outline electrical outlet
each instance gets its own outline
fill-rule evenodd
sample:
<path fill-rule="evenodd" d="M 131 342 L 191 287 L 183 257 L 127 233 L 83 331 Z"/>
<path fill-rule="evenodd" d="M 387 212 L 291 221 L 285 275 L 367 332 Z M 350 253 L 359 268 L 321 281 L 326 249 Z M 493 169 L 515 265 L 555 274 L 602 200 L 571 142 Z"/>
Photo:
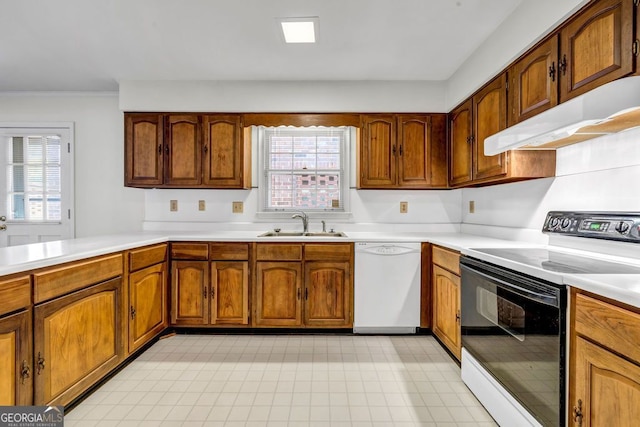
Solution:
<path fill-rule="evenodd" d="M 178 211 L 178 201 L 176 200 L 170 200 L 170 211 L 173 212 Z"/>
<path fill-rule="evenodd" d="M 199 200 L 198 205 L 199 212 L 200 211 L 205 211 L 205 200 Z"/>
<path fill-rule="evenodd" d="M 474 213 L 475 211 L 475 201 L 471 200 L 470 202 L 469 200 L 469 213 Z"/>
<path fill-rule="evenodd" d="M 400 202 L 400 213 L 407 213 L 408 211 L 408 202 L 404 201 L 406 202 Z"/>
<path fill-rule="evenodd" d="M 240 201 L 236 201 L 232 203 L 232 212 L 235 213 L 243 213 L 243 202 Z"/>

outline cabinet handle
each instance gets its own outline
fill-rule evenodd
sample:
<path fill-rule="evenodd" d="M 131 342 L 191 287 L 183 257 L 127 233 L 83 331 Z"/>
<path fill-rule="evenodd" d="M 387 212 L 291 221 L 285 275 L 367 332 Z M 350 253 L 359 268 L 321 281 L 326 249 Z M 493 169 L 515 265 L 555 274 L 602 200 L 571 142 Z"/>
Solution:
<path fill-rule="evenodd" d="M 136 311 L 134 307 L 132 306 L 130 306 L 130 315 L 132 320 L 134 319 L 136 315 Z"/>
<path fill-rule="evenodd" d="M 392 152 L 394 156 L 396 155 L 396 151 L 397 151 L 395 144 L 392 148 Z"/>
<path fill-rule="evenodd" d="M 578 427 L 582 426 L 583 415 L 582 410 L 582 401 L 580 398 L 577 403 L 577 406 L 574 406 L 573 411 L 574 418 L 573 416 L 573 418 L 575 423 L 577 423 Z"/>
<path fill-rule="evenodd" d="M 30 369 L 28 365 L 26 360 L 23 360 L 21 370 L 20 372 L 21 384 L 24 384 L 26 379 L 31 377 L 30 376 Z"/>
<path fill-rule="evenodd" d="M 168 154 L 169 154 L 169 147 L 167 144 L 165 147 L 165 153 Z"/>
<path fill-rule="evenodd" d="M 305 288 L 305 300 L 308 300 L 308 295 L 309 293 L 308 288 Z"/>
<path fill-rule="evenodd" d="M 459 309 L 456 313 L 456 322 L 459 323 L 460 323 L 461 319 L 461 316 L 460 311 Z"/>
<path fill-rule="evenodd" d="M 43 370 L 44 370 L 46 365 L 45 360 L 41 355 L 40 351 L 39 353 L 38 351 L 37 364 L 37 374 L 40 375 Z"/>
<path fill-rule="evenodd" d="M 399 155 L 402 156 L 403 154 L 403 147 L 401 144 L 399 147 Z"/>
<path fill-rule="evenodd" d="M 301 298 L 301 290 L 299 287 L 297 290 L 297 299 L 300 300 Z"/>
<path fill-rule="evenodd" d="M 562 70 L 562 74 L 564 75 L 566 74 L 567 62 L 566 54 L 565 54 L 560 62 L 558 67 L 561 72 Z"/>
<path fill-rule="evenodd" d="M 203 295 L 206 300 L 207 297 L 207 286 L 204 286 L 203 289 Z"/>
<path fill-rule="evenodd" d="M 161 155 L 162 153 L 162 144 L 159 144 L 158 147 L 158 154 Z"/>
<path fill-rule="evenodd" d="M 207 144 L 206 146 L 205 144 L 203 149 L 205 154 L 209 151 L 208 150 Z"/>
<path fill-rule="evenodd" d="M 551 79 L 551 81 L 555 81 L 555 77 L 556 71 L 555 66 L 555 62 L 552 62 L 551 66 L 549 68 L 549 76 Z"/>

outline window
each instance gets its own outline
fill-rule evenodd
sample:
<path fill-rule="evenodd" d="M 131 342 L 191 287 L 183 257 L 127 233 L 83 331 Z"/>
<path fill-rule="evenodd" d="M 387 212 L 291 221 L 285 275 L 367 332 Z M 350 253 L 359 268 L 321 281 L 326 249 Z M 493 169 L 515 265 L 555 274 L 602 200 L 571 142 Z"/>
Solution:
<path fill-rule="evenodd" d="M 261 127 L 258 132 L 261 151 L 261 187 L 262 210 L 268 212 L 303 210 L 307 211 L 344 212 L 349 176 L 347 169 L 349 164 L 348 153 L 350 131 L 348 127 L 273 127 L 269 128 Z"/>
<path fill-rule="evenodd" d="M 51 221 L 60 222 L 62 217 L 61 208 L 61 139 L 59 135 L 34 135 L 30 136 L 13 136 L 7 146 L 8 151 L 6 168 L 7 174 L 7 219 L 11 221 Z"/>

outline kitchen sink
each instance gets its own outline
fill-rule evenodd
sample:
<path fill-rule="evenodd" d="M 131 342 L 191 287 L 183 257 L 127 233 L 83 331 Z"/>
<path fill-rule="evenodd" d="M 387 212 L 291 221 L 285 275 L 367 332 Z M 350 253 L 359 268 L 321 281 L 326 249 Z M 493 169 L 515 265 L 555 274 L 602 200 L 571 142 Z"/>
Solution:
<path fill-rule="evenodd" d="M 272 230 L 261 234 L 257 237 L 347 237 L 346 233 L 333 231 L 327 232 L 304 232 L 282 231 Z"/>

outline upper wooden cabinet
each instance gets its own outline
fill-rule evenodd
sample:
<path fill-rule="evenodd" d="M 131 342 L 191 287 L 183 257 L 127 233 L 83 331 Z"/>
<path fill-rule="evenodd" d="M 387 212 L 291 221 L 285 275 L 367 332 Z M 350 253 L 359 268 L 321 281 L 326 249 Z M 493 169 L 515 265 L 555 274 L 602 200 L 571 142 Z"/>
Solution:
<path fill-rule="evenodd" d="M 559 35 L 554 35 L 513 64 L 508 71 L 509 80 L 508 101 L 509 108 L 508 125 L 513 125 L 536 115 L 558 104 L 558 83 L 559 79 L 558 58 L 558 51 Z"/>
<path fill-rule="evenodd" d="M 634 0 L 600 0 L 583 10 L 565 25 L 560 32 L 560 43 L 561 49 L 558 68 L 560 75 L 560 98 L 562 102 L 609 82 L 634 72 L 634 57 L 633 53 L 634 37 Z"/>
<path fill-rule="evenodd" d="M 160 114 L 131 114 L 125 114 L 125 186 L 152 187 L 162 185 L 164 181 L 164 116 Z"/>
<path fill-rule="evenodd" d="M 484 139 L 506 128 L 507 106 L 507 95 L 506 74 L 502 74 L 487 84 L 472 97 L 451 112 L 449 116 L 450 126 L 449 153 L 449 184 L 453 187 L 468 185 L 485 185 L 490 183 L 505 182 L 534 178 L 553 176 L 555 172 L 555 151 L 510 151 L 493 156 L 485 156 L 484 151 Z"/>
<path fill-rule="evenodd" d="M 446 119 L 444 114 L 422 115 L 361 115 L 361 137 L 359 155 L 359 188 L 423 188 L 446 187 Z"/>
<path fill-rule="evenodd" d="M 250 184 L 250 151 L 246 149 L 250 142 L 243 137 L 241 115 L 150 114 L 146 113 L 125 113 L 125 185 L 134 187 L 183 188 L 248 188 Z"/>
<path fill-rule="evenodd" d="M 167 135 L 165 149 L 165 163 L 166 173 L 164 185 L 175 187 L 195 187 L 200 185 L 202 181 L 202 163 L 201 156 L 202 148 L 201 127 L 199 121 L 199 117 L 195 115 L 172 115 L 166 116 Z"/>

